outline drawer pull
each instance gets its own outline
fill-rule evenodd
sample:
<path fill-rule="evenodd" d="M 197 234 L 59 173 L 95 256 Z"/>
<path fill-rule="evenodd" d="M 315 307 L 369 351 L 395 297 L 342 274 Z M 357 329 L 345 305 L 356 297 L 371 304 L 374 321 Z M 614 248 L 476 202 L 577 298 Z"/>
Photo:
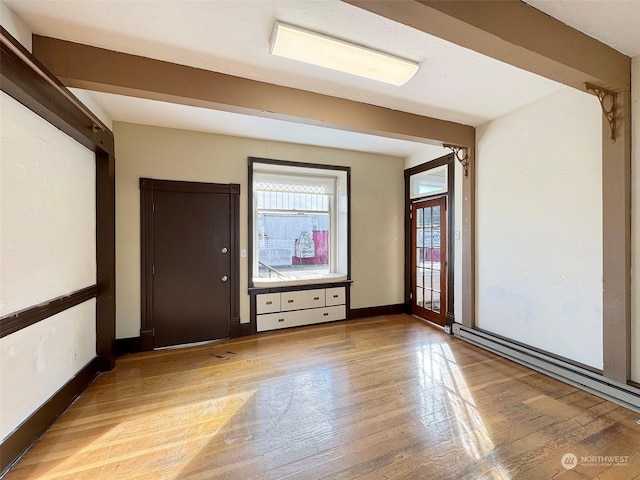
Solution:
<path fill-rule="evenodd" d="M 285 319 L 284 318 L 280 318 L 279 320 L 278 318 L 278 322 L 284 322 Z"/>
<path fill-rule="evenodd" d="M 314 297 L 314 301 L 316 301 L 320 299 L 320 297 Z"/>
<path fill-rule="evenodd" d="M 329 315 L 328 312 L 326 312 L 322 314 L 324 315 L 322 316 L 328 316 Z"/>
<path fill-rule="evenodd" d="M 337 295 L 333 295 L 333 298 L 337 298 L 340 296 L 336 294 Z"/>
<path fill-rule="evenodd" d="M 271 305 L 274 303 L 272 301 L 268 301 L 267 300 L 266 305 Z"/>
<path fill-rule="evenodd" d="M 288 303 L 293 303 L 294 301 L 295 300 L 292 299 L 288 300 Z"/>

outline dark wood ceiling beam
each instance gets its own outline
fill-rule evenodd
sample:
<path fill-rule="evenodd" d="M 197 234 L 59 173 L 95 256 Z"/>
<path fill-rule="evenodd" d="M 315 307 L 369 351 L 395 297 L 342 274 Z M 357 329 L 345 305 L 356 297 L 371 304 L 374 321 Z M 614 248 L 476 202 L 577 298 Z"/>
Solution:
<path fill-rule="evenodd" d="M 583 90 L 586 81 L 616 90 L 630 88 L 631 59 L 623 54 L 519 0 L 467 0 L 445 1 L 413 0 L 373 1 L 369 0 L 342 0 L 347 3 L 501 61 L 567 85 Z"/>
<path fill-rule="evenodd" d="M 124 95 L 271 118 L 356 132 L 427 143 L 452 143 L 472 147 L 474 139 L 474 127 L 316 93 L 266 83 L 205 70 L 41 36 L 33 35 L 33 53 L 42 63 L 68 86 Z"/>

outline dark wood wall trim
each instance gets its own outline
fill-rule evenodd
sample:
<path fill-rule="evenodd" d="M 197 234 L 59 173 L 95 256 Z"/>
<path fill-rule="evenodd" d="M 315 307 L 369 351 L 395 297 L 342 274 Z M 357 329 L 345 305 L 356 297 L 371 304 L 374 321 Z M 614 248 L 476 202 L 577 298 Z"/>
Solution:
<path fill-rule="evenodd" d="M 2 477 L 6 472 L 47 429 L 68 407 L 81 392 L 88 386 L 98 373 L 99 369 L 99 359 L 96 357 L 82 369 L 36 411 L 10 434 L 0 445 L 0 477 Z"/>
<path fill-rule="evenodd" d="M 410 294 L 412 290 L 411 279 L 411 259 L 412 247 L 411 222 L 410 213 L 412 200 L 410 196 L 410 176 L 445 165 L 448 165 L 448 190 L 446 194 L 447 202 L 447 220 L 449 233 L 447 241 L 447 273 L 448 277 L 447 290 L 447 325 L 452 325 L 455 319 L 454 304 L 455 245 L 455 155 L 451 153 L 423 164 L 404 170 L 405 186 L 405 249 L 404 302 L 404 313 L 411 314 L 411 303 Z"/>
<path fill-rule="evenodd" d="M 230 338 L 235 338 L 252 335 L 257 332 L 254 332 L 250 323 L 240 323 L 240 318 L 236 318 L 231 320 L 230 327 Z"/>
<path fill-rule="evenodd" d="M 49 74 L 49 80 L 56 84 L 74 98 L 73 94 L 33 56 L 4 28 L 0 26 L 0 33 L 3 39 L 1 50 L 0 89 L 25 106 L 94 152 L 101 151 L 114 155 L 114 141 L 112 132 L 108 130 L 101 131 L 93 129 L 93 122 L 73 105 L 47 81 L 40 76 L 5 45 L 5 40 L 9 42 L 19 50 L 43 71 Z"/>
<path fill-rule="evenodd" d="M 230 197 L 230 235 L 231 271 L 234 273 L 231 279 L 230 286 L 230 335 L 233 337 L 231 333 L 231 328 L 234 324 L 235 318 L 239 324 L 240 320 L 240 220 L 240 186 L 233 183 L 233 193 Z"/>
<path fill-rule="evenodd" d="M 141 230 L 141 316 L 140 343 L 139 347 L 141 351 L 148 351 L 153 350 L 153 328 L 152 324 L 153 314 L 153 293 L 154 284 L 152 280 L 152 273 L 154 253 L 153 246 L 153 216 L 152 212 L 153 196 L 152 181 L 149 179 L 140 179 L 140 208 Z"/>
<path fill-rule="evenodd" d="M 347 318 L 351 320 L 352 319 L 380 316 L 387 315 L 393 315 L 400 314 L 404 313 L 404 304 L 395 304 L 393 305 L 378 306 L 372 307 L 368 307 L 353 309 L 349 310 Z"/>
<path fill-rule="evenodd" d="M 140 178 L 139 183 L 141 193 L 140 208 L 141 230 L 141 323 L 140 336 L 136 346 L 139 351 L 149 351 L 154 349 L 153 300 L 153 260 L 154 256 L 153 243 L 153 191 L 168 191 L 177 192 L 225 194 L 229 195 L 230 249 L 232 276 L 230 287 L 230 311 L 229 316 L 230 334 L 233 338 L 234 324 L 240 322 L 240 262 L 239 258 L 240 248 L 240 184 L 219 184 L 198 182 L 163 180 L 144 178 Z"/>
<path fill-rule="evenodd" d="M 219 184 L 183 181 L 162 180 L 146 178 L 140 178 L 140 190 L 163 191 L 184 192 L 193 193 L 235 194 L 240 195 L 239 184 Z"/>
<path fill-rule="evenodd" d="M 115 160 L 114 156 L 105 152 L 97 152 L 96 157 L 96 252 L 98 291 L 96 309 L 96 348 L 100 363 L 99 367 L 101 371 L 108 371 L 114 368 L 116 355 L 115 346 L 116 286 L 115 257 Z"/>
<path fill-rule="evenodd" d="M 268 293 L 273 293 L 294 291 L 318 289 L 321 288 L 348 287 L 354 282 L 350 281 L 340 281 L 338 282 L 321 283 L 298 285 L 284 286 L 262 287 L 254 287 L 249 289 L 249 293 L 252 295 Z"/>
<path fill-rule="evenodd" d="M 0 319 L 0 338 L 4 337 L 43 320 L 80 304 L 92 298 L 96 297 L 98 293 L 98 288 L 96 284 L 79 290 L 70 294 L 62 296 L 56 298 L 5 316 Z"/>
<path fill-rule="evenodd" d="M 97 350 L 100 361 L 99 368 L 106 371 L 114 367 L 115 334 L 115 180 L 114 176 L 115 154 L 114 138 L 111 131 L 94 128 L 96 123 L 69 100 L 69 96 L 75 99 L 76 104 L 83 105 L 73 94 L 11 35 L 4 28 L 0 27 L 1 45 L 0 89 L 96 154 L 96 236 L 97 290 L 96 322 Z M 39 69 L 46 76 L 46 80 L 15 53 L 16 48 L 20 54 Z"/>
<path fill-rule="evenodd" d="M 142 351 L 141 347 L 141 337 L 128 337 L 130 338 L 115 339 L 115 345 L 116 355 L 119 356 L 135 353 Z"/>
<path fill-rule="evenodd" d="M 346 171 L 350 171 L 350 167 L 348 167 L 337 165 L 323 164 L 307 162 L 273 159 L 258 157 L 248 157 L 249 165 L 256 163 L 285 166 L 307 168 L 312 168 L 325 170 Z"/>

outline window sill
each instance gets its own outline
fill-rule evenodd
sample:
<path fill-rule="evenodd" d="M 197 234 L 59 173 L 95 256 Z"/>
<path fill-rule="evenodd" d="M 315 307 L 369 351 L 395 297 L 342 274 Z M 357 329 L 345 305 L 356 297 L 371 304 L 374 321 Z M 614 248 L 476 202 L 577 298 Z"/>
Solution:
<path fill-rule="evenodd" d="M 347 274 L 339 273 L 327 274 L 317 277 L 312 276 L 306 277 L 298 277 L 289 279 L 285 279 L 276 277 L 271 279 L 267 278 L 259 278 L 253 280 L 253 288 L 262 288 L 281 287 L 305 285 L 316 284 L 321 284 L 338 282 L 347 280 Z"/>

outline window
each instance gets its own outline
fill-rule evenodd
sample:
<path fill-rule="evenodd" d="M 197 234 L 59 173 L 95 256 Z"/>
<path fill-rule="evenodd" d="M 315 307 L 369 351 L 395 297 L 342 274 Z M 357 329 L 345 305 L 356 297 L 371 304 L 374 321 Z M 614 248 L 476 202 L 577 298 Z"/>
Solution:
<path fill-rule="evenodd" d="M 410 177 L 410 197 L 411 199 L 444 193 L 448 192 L 448 169 L 447 165 L 442 165 L 442 166 L 434 168 L 415 174 Z"/>
<path fill-rule="evenodd" d="M 317 283 L 348 279 L 348 208 L 349 168 L 320 166 L 260 159 L 250 159 L 251 199 L 251 230 L 252 242 L 251 275 L 253 287 Z"/>

